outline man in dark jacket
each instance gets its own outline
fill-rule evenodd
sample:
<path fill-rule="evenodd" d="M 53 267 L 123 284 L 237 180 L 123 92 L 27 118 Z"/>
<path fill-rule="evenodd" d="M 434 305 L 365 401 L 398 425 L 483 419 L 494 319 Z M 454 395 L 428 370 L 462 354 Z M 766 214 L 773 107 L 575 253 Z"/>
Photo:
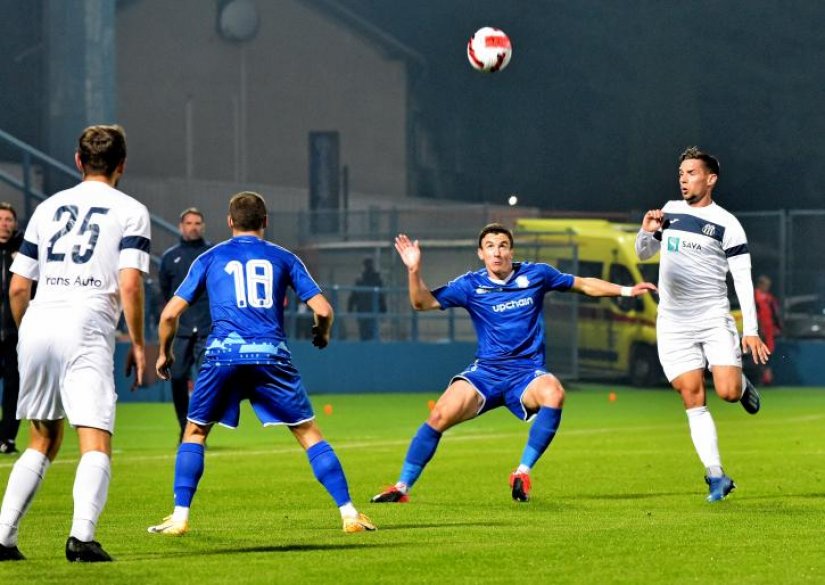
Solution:
<path fill-rule="evenodd" d="M 205 344 L 211 325 L 208 296 L 204 292 L 181 317 L 172 348 L 175 359 L 171 369 L 171 381 L 173 402 L 180 427 L 180 437 L 185 429 L 189 400 L 191 373 L 192 367 L 199 369 L 204 355 Z M 204 239 L 205 224 L 203 214 L 197 209 L 192 207 L 184 210 L 180 216 L 179 230 L 181 235 L 180 243 L 166 250 L 162 257 L 159 272 L 159 285 L 164 304 L 170 300 L 178 287 L 185 278 L 192 262 L 201 254 L 213 245 Z"/>
<path fill-rule="evenodd" d="M 354 289 L 349 298 L 347 310 L 358 315 L 359 336 L 361 340 L 373 340 L 379 338 L 379 318 L 378 313 L 386 313 L 386 302 L 383 290 L 383 282 L 379 273 L 375 270 L 373 257 L 365 257 L 363 261 L 363 273 L 356 279 Z"/>
<path fill-rule="evenodd" d="M 15 441 L 20 423 L 16 416 L 17 403 L 19 391 L 19 377 L 17 357 L 17 329 L 11 313 L 9 301 L 9 285 L 11 278 L 10 266 L 22 242 L 23 234 L 17 230 L 17 215 L 10 203 L 0 202 L 0 283 L 2 283 L 2 295 L 0 299 L 0 377 L 3 381 L 2 418 L 0 422 L 0 454 L 11 454 L 17 452 Z"/>

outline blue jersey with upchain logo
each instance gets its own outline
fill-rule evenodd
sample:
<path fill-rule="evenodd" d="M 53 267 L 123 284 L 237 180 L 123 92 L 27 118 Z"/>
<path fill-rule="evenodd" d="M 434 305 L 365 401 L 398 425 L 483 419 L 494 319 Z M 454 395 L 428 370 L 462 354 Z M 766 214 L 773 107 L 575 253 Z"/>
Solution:
<path fill-rule="evenodd" d="M 476 357 L 480 361 L 500 362 L 504 360 L 528 360 L 537 365 L 543 365 L 545 353 L 543 313 L 543 299 L 545 294 L 554 290 L 567 291 L 573 285 L 574 277 L 543 263 L 522 262 L 513 264 L 513 273 L 505 283 L 490 279 L 486 269 L 467 273 L 431 292 L 443 308 L 463 307 L 468 311 L 475 328 L 478 341 Z"/>
<path fill-rule="evenodd" d="M 238 236 L 219 244 L 200 255 L 193 263 L 186 277 L 174 294 L 191 304 L 204 290 L 208 293 L 212 324 L 207 342 L 206 359 L 226 363 L 273 363 L 289 357 L 284 328 L 284 303 L 287 287 L 292 287 L 302 302 L 322 292 L 301 260 L 293 253 L 281 247 L 253 236 Z"/>

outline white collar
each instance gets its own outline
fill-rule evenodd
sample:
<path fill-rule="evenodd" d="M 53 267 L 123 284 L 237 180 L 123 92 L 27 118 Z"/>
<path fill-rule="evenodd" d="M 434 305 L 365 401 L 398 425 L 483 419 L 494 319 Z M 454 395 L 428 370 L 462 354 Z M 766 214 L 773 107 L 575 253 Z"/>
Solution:
<path fill-rule="evenodd" d="M 487 277 L 488 275 L 489 280 L 496 284 L 503 285 L 507 284 L 512 278 L 515 272 L 515 270 L 513 270 L 505 279 L 501 280 L 496 278 L 492 276 L 488 273 Z"/>

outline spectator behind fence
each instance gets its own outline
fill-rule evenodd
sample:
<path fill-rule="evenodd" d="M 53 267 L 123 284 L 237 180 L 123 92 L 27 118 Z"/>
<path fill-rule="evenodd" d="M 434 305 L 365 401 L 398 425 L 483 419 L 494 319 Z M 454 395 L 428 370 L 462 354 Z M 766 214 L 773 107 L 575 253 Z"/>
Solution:
<path fill-rule="evenodd" d="M 204 294 L 196 300 L 187 312 L 182 315 L 174 340 L 173 350 L 176 360 L 171 368 L 171 385 L 173 401 L 179 426 L 179 441 L 184 431 L 189 403 L 191 372 L 193 366 L 199 370 L 203 359 L 206 341 L 211 325 L 208 295 Z M 167 303 L 185 278 L 193 261 L 213 245 L 204 239 L 205 224 L 203 215 L 197 208 L 191 207 L 181 212 L 179 221 L 180 242 L 166 250 L 162 257 L 159 272 L 160 289 L 163 303 Z"/>
<path fill-rule="evenodd" d="M 755 294 L 758 326 L 766 345 L 772 354 L 775 348 L 775 337 L 781 334 L 781 326 L 779 301 L 770 291 L 772 283 L 771 279 L 765 275 L 760 275 L 757 279 Z M 769 364 L 765 364 L 760 369 L 761 384 L 768 385 L 773 384 L 773 373 Z"/>
<path fill-rule="evenodd" d="M 0 422 L 0 454 L 12 454 L 17 452 L 15 441 L 20 423 L 16 416 L 17 401 L 19 392 L 19 377 L 17 357 L 17 329 L 11 312 L 9 300 L 9 284 L 11 280 L 10 268 L 23 240 L 22 233 L 17 230 L 17 215 L 12 205 L 3 201 L 0 205 L 0 265 L 0 279 L 2 279 L 2 296 L 0 312 L 0 377 L 3 381 L 2 418 Z"/>
<path fill-rule="evenodd" d="M 383 291 L 383 282 L 380 275 L 374 268 L 374 261 L 370 256 L 363 259 L 364 270 L 354 283 L 356 288 L 350 295 L 347 308 L 348 312 L 358 313 L 359 336 L 361 340 L 378 339 L 379 323 L 377 313 L 386 313 L 386 300 Z"/>

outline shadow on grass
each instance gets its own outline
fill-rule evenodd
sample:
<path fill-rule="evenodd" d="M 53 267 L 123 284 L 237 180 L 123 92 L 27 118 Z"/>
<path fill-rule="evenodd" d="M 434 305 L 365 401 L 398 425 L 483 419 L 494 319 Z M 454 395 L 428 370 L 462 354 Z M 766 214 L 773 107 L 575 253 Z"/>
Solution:
<path fill-rule="evenodd" d="M 686 496 L 694 495 L 698 492 L 692 491 L 681 491 L 679 492 L 666 492 L 644 493 L 603 494 L 593 495 L 582 495 L 580 494 L 570 498 L 565 498 L 571 500 L 614 500 L 618 501 L 627 500 L 640 500 L 663 497 Z"/>
<path fill-rule="evenodd" d="M 518 522 L 510 522 L 490 520 L 475 522 L 441 523 L 393 524 L 389 526 L 382 524 L 380 530 L 384 532 L 399 530 L 421 529 L 446 528 L 452 529 L 458 527 L 492 527 L 497 526 L 502 527 L 513 526 L 517 526 Z"/>
<path fill-rule="evenodd" d="M 216 548 L 212 550 L 205 550 L 201 549 L 189 551 L 180 551 L 174 552 L 166 551 L 155 554 L 137 555 L 117 558 L 122 561 L 138 561 L 167 559 L 173 557 L 196 557 L 222 555 L 269 553 L 279 553 L 325 551 L 387 547 L 397 547 L 398 543 L 353 543 L 349 544 L 293 544 Z"/>
<path fill-rule="evenodd" d="M 825 492 L 799 493 L 789 493 L 780 491 L 775 494 L 752 496 L 743 495 L 740 499 L 746 499 L 752 501 L 766 500 L 769 501 L 776 501 L 779 499 L 825 499 Z"/>

